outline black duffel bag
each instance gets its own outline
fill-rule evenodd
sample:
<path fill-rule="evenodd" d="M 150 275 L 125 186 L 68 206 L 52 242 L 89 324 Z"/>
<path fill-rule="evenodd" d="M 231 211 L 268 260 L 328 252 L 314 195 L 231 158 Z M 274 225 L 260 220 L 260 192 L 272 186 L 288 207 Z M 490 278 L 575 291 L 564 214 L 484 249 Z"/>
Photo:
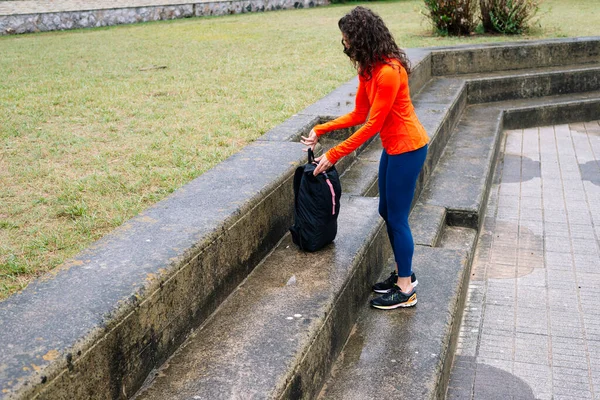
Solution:
<path fill-rule="evenodd" d="M 311 252 L 319 250 L 334 240 L 337 233 L 337 220 L 340 208 L 341 187 L 338 173 L 334 166 L 317 176 L 313 175 L 315 168 L 313 151 L 308 148 L 308 163 L 296 169 L 294 179 L 295 207 L 294 211 L 295 223 L 290 229 L 293 241 L 300 249 Z"/>

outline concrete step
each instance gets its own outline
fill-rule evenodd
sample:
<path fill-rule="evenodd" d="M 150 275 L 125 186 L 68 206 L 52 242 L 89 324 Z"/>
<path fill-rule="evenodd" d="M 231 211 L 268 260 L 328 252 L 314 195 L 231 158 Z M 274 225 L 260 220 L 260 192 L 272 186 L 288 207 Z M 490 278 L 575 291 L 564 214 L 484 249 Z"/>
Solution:
<path fill-rule="evenodd" d="M 422 118 L 431 131 L 431 146 L 439 151 L 430 151 L 427 162 L 428 167 L 424 169 L 417 192 L 420 192 L 430 173 L 434 168 L 442 148 L 445 144 L 450 133 L 465 106 L 464 84 L 460 82 L 448 86 L 450 79 L 440 79 L 432 85 L 425 85 L 416 97 L 419 102 L 416 107 L 423 111 L 430 110 L 437 106 L 438 111 Z M 359 195 L 374 196 L 378 194 L 377 183 L 378 164 L 381 153 L 381 142 L 377 136 L 374 140 L 362 146 L 359 153 L 343 159 L 343 172 L 341 176 L 343 191 L 345 195 Z M 321 138 L 320 143 L 325 151 L 353 132 L 348 130 L 341 130 L 329 134 Z M 294 124 L 302 126 L 302 132 L 308 131 L 303 127 L 312 122 L 309 118 L 310 114 L 305 115 L 301 113 L 294 117 Z M 340 101 L 337 106 L 334 101 L 327 104 L 334 104 L 334 111 L 329 111 L 330 115 L 323 119 L 334 118 L 340 111 L 337 107 L 349 106 Z M 341 99 L 349 95 L 344 93 L 350 88 L 343 87 L 336 93 L 329 96 Z M 283 129 L 281 133 L 272 130 L 268 135 L 281 140 L 286 133 Z M 174 396 L 174 394 L 165 392 L 161 388 L 159 396 Z M 186 384 L 193 385 L 194 378 L 185 378 Z M 341 231 L 335 241 L 345 240 Z M 152 383 L 145 391 L 152 391 L 156 383 Z M 268 388 L 263 387 L 261 393 L 270 393 Z M 294 258 L 282 262 L 294 264 Z M 318 107 L 314 105 L 312 112 L 316 112 Z M 343 340 L 344 336 L 338 335 L 338 340 Z M 350 314 L 351 321 L 357 314 Z M 173 365 L 173 361 L 169 361 L 167 365 Z M 245 342 L 243 335 L 239 340 Z M 175 372 L 173 376 L 179 376 Z M 323 112 L 326 116 L 328 111 Z"/>
<path fill-rule="evenodd" d="M 383 225 L 377 214 L 378 199 L 344 195 L 339 220 L 338 237 L 334 244 L 316 253 L 305 253 L 298 250 L 287 235 L 278 246 L 248 277 L 204 325 L 194 332 L 180 349 L 154 376 L 153 382 L 142 389 L 136 400 L 162 399 L 298 398 L 312 398 L 319 391 L 331 364 L 341 349 L 354 323 L 358 308 L 363 308 L 365 287 L 375 278 L 372 266 L 383 264 L 389 255 L 389 246 Z"/>
<path fill-rule="evenodd" d="M 425 188 L 418 202 L 422 205 L 444 207 L 447 211 L 446 219 L 450 225 L 466 226 L 477 229 L 479 225 L 479 216 L 487 195 L 486 187 L 493 174 L 491 170 L 497 154 L 498 144 L 502 127 L 501 112 L 494 108 L 470 106 L 459 123 L 438 163 L 429 183 Z"/>
<path fill-rule="evenodd" d="M 545 68 L 539 68 L 528 70 L 499 72 L 487 74 L 466 75 L 462 76 L 467 81 L 468 103 L 472 104 L 519 99 L 595 91 L 600 90 L 600 64 L 594 64 Z"/>
<path fill-rule="evenodd" d="M 600 114 L 600 91 L 538 98 L 506 102 L 488 103 L 468 107 L 450 139 L 431 179 L 418 201 L 420 205 L 443 207 L 447 210 L 447 224 L 475 228 L 479 227 L 488 192 L 487 188 L 493 175 L 492 167 L 497 157 L 498 142 L 503 129 L 523 128 L 528 123 L 537 126 L 561 122 L 569 122 L 592 120 Z"/>
<path fill-rule="evenodd" d="M 378 196 L 378 173 L 379 161 L 381 156 L 382 150 L 381 140 L 377 137 L 358 156 L 356 161 L 345 170 L 341 177 L 343 192 L 348 195 L 363 195 L 369 197 L 373 197 Z"/>
<path fill-rule="evenodd" d="M 457 334 L 465 298 L 463 287 L 467 286 L 471 258 L 476 239 L 476 231 L 472 229 L 449 227 L 445 230 L 461 229 L 461 232 L 446 233 L 443 237 L 451 240 L 447 249 L 442 239 L 442 247 L 416 246 L 413 262 L 415 272 L 419 280 L 418 293 L 418 304 L 414 308 L 397 311 L 383 311 L 370 308 L 365 303 L 350 337 L 334 367 L 331 375 L 319 396 L 322 400 L 360 400 L 377 398 L 394 399 L 436 399 L 443 398 L 454 350 L 450 345 L 450 338 Z M 390 270 L 394 270 L 394 263 L 390 262 L 378 279 L 385 279 Z"/>
<path fill-rule="evenodd" d="M 419 280 L 418 295 L 419 302 L 414 309 L 387 312 L 371 309 L 365 305 L 343 351 L 318 398 L 326 399 L 405 398 L 436 399 L 444 397 L 460 324 L 471 263 L 486 202 L 503 124 L 510 110 L 528 109 L 531 114 L 547 108 L 553 110 L 588 104 L 592 113 L 600 100 L 599 92 L 476 105 L 468 107 L 451 137 L 436 167 L 411 213 L 410 222 L 416 246 L 413 268 Z M 395 266 L 391 261 L 379 276 L 383 280 Z M 583 116 L 576 113 L 571 119 Z"/>
<path fill-rule="evenodd" d="M 456 75 L 497 71 L 514 71 L 525 69 L 576 64 L 600 63 L 600 45 L 599 36 L 578 38 L 519 41 L 508 43 L 495 43 L 467 46 L 454 46 L 443 48 L 433 48 L 431 55 L 431 71 L 433 76 L 448 75 Z"/>

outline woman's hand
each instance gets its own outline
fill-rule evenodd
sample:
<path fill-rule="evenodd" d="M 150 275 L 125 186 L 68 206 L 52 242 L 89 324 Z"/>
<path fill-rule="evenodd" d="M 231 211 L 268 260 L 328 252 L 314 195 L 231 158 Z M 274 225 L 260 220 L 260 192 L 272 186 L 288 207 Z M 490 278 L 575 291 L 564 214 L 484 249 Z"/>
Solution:
<path fill-rule="evenodd" d="M 313 173 L 315 177 L 316 176 L 322 172 L 326 171 L 327 170 L 333 166 L 334 164 L 330 162 L 327 158 L 325 154 L 324 154 L 319 157 L 315 158 L 315 162 L 319 162 Z"/>
<path fill-rule="evenodd" d="M 309 147 L 314 151 L 314 149 L 318 141 L 318 137 L 312 128 L 310 132 L 308 136 L 309 137 L 301 136 L 301 143 Z M 305 152 L 308 149 L 304 149 Z"/>

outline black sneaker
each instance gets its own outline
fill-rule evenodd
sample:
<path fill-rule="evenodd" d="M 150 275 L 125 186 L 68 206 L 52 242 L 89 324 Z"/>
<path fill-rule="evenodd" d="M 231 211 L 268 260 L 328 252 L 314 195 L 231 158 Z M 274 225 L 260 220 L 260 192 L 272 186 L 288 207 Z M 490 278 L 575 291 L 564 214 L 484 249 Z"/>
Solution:
<path fill-rule="evenodd" d="M 387 310 L 394 309 L 402 307 L 414 307 L 417 303 L 417 296 L 414 287 L 409 294 L 404 294 L 398 286 L 394 285 L 390 292 L 380 297 L 371 300 L 370 303 L 373 307 L 380 309 Z"/>
<path fill-rule="evenodd" d="M 382 294 L 389 293 L 396 284 L 398 277 L 396 271 L 392 271 L 389 277 L 384 281 L 374 284 L 372 288 L 374 292 Z M 411 275 L 411 282 L 413 289 L 418 285 L 418 281 L 414 272 Z"/>

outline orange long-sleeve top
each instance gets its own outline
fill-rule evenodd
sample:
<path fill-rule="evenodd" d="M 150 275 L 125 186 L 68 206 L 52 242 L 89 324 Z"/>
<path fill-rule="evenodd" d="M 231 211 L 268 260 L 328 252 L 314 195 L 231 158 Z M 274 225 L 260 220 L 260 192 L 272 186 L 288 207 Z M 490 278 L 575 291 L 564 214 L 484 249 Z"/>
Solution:
<path fill-rule="evenodd" d="M 392 65 L 382 63 L 374 67 L 372 74 L 372 78 L 368 80 L 359 73 L 359 83 L 355 103 L 355 109 L 350 113 L 326 123 L 318 125 L 313 128 L 318 137 L 333 130 L 345 128 L 368 122 L 352 135 L 341 143 L 326 152 L 327 159 L 334 164 L 341 158 L 351 153 L 379 131 L 383 147 L 389 155 L 395 155 L 419 149 L 428 143 L 429 139 L 415 112 L 410 97 L 407 72 L 397 60 L 393 59 L 389 61 Z"/>

